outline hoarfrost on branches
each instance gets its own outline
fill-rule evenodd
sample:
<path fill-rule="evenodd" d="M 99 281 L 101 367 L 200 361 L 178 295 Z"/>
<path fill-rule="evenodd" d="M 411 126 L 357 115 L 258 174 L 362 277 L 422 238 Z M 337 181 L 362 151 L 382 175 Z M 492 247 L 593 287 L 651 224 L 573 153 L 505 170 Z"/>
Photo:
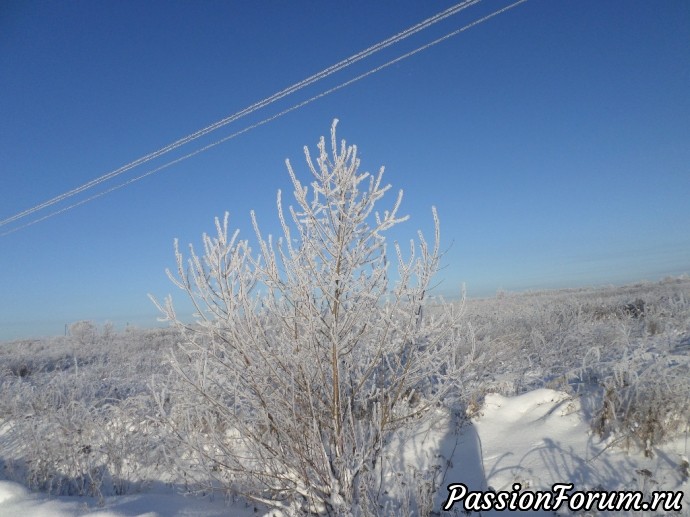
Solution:
<path fill-rule="evenodd" d="M 305 155 L 312 180 L 304 186 L 288 160 L 287 167 L 294 189 L 295 206 L 284 207 L 280 190 L 276 199 L 282 235 L 277 241 L 262 234 L 255 213 L 250 214 L 258 245 L 258 254 L 236 232 L 228 233 L 228 215 L 215 221 L 216 236 L 204 235 L 202 256 L 191 246 L 186 261 L 175 242 L 176 272 L 167 271 L 172 281 L 190 297 L 197 312 L 193 325 L 179 320 L 170 297 L 162 304 L 154 301 L 167 319 L 184 332 L 185 339 L 170 358 L 178 380 L 167 395 L 159 397 L 159 411 L 188 449 L 184 462 L 220 486 L 291 514 L 372 515 L 391 505 L 386 492 L 395 477 L 386 458 L 386 448 L 393 438 L 403 441 L 408 432 L 439 414 L 438 409 L 456 387 L 467 359 L 458 353 L 458 308 L 438 302 L 428 311 L 430 282 L 438 269 L 440 227 L 436 209 L 432 209 L 435 231 L 432 244 L 418 231 L 418 244 L 412 242 L 407 258 L 396 242 L 393 247 L 397 273 L 392 275 L 385 232 L 408 218 L 397 215 L 402 199 L 401 190 L 390 208 L 380 213 L 374 209 L 391 187 L 383 184 L 383 167 L 375 175 L 360 172 L 356 147 L 336 140 L 336 121 L 332 124 L 330 153 L 322 136 L 315 161 L 306 146 Z"/>

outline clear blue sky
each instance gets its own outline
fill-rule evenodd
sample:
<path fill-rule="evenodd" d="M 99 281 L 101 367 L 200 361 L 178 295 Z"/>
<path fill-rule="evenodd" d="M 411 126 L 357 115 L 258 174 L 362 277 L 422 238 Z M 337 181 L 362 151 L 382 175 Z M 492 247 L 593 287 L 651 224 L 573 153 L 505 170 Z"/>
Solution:
<path fill-rule="evenodd" d="M 630 282 L 690 272 L 690 3 L 685 0 L 646 1 L 628 0 L 529 0 L 525 4 L 316 102 L 145 179 L 68 212 L 0 238 L 0 339 L 61 334 L 65 324 L 81 319 L 154 326 L 157 313 L 145 294 L 182 296 L 167 279 L 163 269 L 174 266 L 172 239 L 199 244 L 201 232 L 213 230 L 213 217 L 230 210 L 232 224 L 250 238 L 249 209 L 256 209 L 263 228 L 276 233 L 275 194 L 278 187 L 290 193 L 285 157 L 304 174 L 302 145 L 314 146 L 337 116 L 340 137 L 359 146 L 363 168 L 374 171 L 385 164 L 387 181 L 406 192 L 402 210 L 412 218 L 392 236 L 405 241 L 418 229 L 431 230 L 431 204 L 438 207 L 446 253 L 438 293 L 456 294 L 464 281 L 470 296 L 492 295 L 498 289 L 519 290 Z M 0 220 L 89 181 L 229 115 L 453 5 L 450 1 L 274 1 L 270 2 L 94 1 L 4 1 L 0 7 Z M 159 160 L 103 185 L 109 187 L 265 118 L 509 3 L 486 0 L 415 36 Z"/>

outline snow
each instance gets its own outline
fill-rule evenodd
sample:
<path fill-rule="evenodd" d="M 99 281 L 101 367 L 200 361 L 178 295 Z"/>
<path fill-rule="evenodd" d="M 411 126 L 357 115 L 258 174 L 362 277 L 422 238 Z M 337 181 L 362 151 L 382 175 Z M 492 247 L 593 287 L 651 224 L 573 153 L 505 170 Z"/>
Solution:
<path fill-rule="evenodd" d="M 687 456 L 687 445 L 685 437 L 667 445 L 653 458 L 645 458 L 642 454 L 626 453 L 600 440 L 591 433 L 578 399 L 559 391 L 548 389 L 538 389 L 515 397 L 507 397 L 493 393 L 487 394 L 479 415 L 456 432 L 449 418 L 441 418 L 436 426 L 420 430 L 401 452 L 400 457 L 406 463 L 419 465 L 439 459 L 445 473 L 443 484 L 439 489 L 437 504 L 443 503 L 448 494 L 444 486 L 453 483 L 465 483 L 471 491 L 490 488 L 509 491 L 514 482 L 520 482 L 523 488 L 549 490 L 555 482 L 572 482 L 577 487 L 600 487 L 605 489 L 684 490 L 683 515 L 689 515 L 688 481 L 683 479 L 677 468 L 678 462 Z M 186 497 L 171 490 L 133 495 L 106 497 L 101 507 L 94 498 L 64 497 L 54 498 L 30 492 L 15 482 L 0 481 L 0 516 L 53 517 L 200 517 L 261 515 L 243 503 L 229 504 L 221 499 L 213 501 L 203 498 Z M 519 512 L 493 511 L 481 515 L 508 515 Z M 532 515 L 554 515 L 548 512 L 532 512 Z M 652 475 L 639 475 L 646 468 Z"/>
<path fill-rule="evenodd" d="M 509 490 L 513 483 L 520 482 L 524 488 L 536 486 L 546 488 L 558 481 L 570 481 L 574 483 L 585 483 L 585 479 L 580 478 L 583 471 L 583 461 L 586 462 L 590 445 L 589 427 L 580 416 L 578 404 L 563 393 L 548 389 L 539 389 L 510 399 L 495 393 L 486 396 L 482 417 L 475 422 L 485 453 L 483 457 L 488 485 L 497 490 Z"/>
<path fill-rule="evenodd" d="M 94 498 L 78 497 L 64 497 L 50 498 L 43 494 L 31 493 L 17 483 L 0 480 L 0 517 L 121 517 L 224 517 L 230 515 L 239 517 L 261 515 L 254 512 L 253 507 L 247 507 L 243 504 L 228 505 L 222 500 L 210 501 L 204 498 L 186 497 L 184 495 L 172 493 L 150 493 L 133 495 L 106 497 L 101 507 Z"/>
<path fill-rule="evenodd" d="M 690 280 L 683 279 L 631 287 L 505 296 L 469 303 L 465 309 L 472 326 L 469 340 L 481 354 L 481 360 L 463 377 L 462 400 L 443 400 L 433 419 L 400 433 L 412 433 L 408 442 L 395 438 L 386 450 L 385 491 L 381 501 L 401 502 L 405 486 L 424 487 L 427 501 L 438 511 L 449 497 L 448 485 L 463 483 L 471 491 L 490 490 L 509 493 L 518 482 L 523 490 L 551 491 L 554 483 L 573 483 L 574 490 L 641 491 L 647 501 L 654 491 L 684 492 L 682 511 L 674 513 L 636 513 L 641 515 L 690 515 L 688 447 L 690 347 Z M 165 450 L 166 428 L 147 423 L 155 404 L 149 388 L 168 375 L 163 356 L 178 337 L 173 331 L 153 330 L 110 335 L 85 345 L 66 337 L 3 344 L 0 352 L 0 517 L 152 517 L 279 516 L 280 512 L 267 513 L 267 508 L 219 496 L 190 496 L 184 489 L 194 479 L 175 469 L 176 443 Z M 109 466 L 100 486 L 67 486 L 82 471 L 101 466 L 101 461 Z M 641 432 L 650 413 L 666 432 L 647 440 Z M 645 299 L 645 318 L 635 318 L 622 311 L 632 300 Z M 618 412 L 607 418 L 601 406 L 610 389 Z M 463 516 L 461 502 L 440 515 Z M 32 491 L 16 481 L 52 490 L 53 495 Z M 102 493 L 104 497 L 57 496 L 57 494 Z M 606 516 L 614 513 L 592 512 L 576 515 Z M 553 512 L 532 512 L 528 515 L 554 516 Z M 633 412 L 623 413 L 625 403 L 632 403 Z M 500 514 L 496 511 L 481 511 L 482 517 Z M 555 516 L 572 515 L 561 508 Z M 472 419 L 461 417 L 464 410 Z"/>
<path fill-rule="evenodd" d="M 510 490 L 514 483 L 520 483 L 523 490 L 551 490 L 553 483 L 574 483 L 574 489 L 639 490 L 648 495 L 651 490 L 684 490 L 683 515 L 690 515 L 688 508 L 690 501 L 687 478 L 683 478 L 677 467 L 687 456 L 687 437 L 670 442 L 652 458 L 646 458 L 642 453 L 626 452 L 609 444 L 593 435 L 578 398 L 550 389 L 538 389 L 515 397 L 507 397 L 497 394 L 487 394 L 480 416 L 472 422 L 481 442 L 483 466 L 486 484 L 497 491 Z M 648 477 L 643 474 L 645 470 L 652 474 Z M 553 515 L 546 512 L 533 515 Z M 456 481 L 463 482 L 460 476 Z"/>

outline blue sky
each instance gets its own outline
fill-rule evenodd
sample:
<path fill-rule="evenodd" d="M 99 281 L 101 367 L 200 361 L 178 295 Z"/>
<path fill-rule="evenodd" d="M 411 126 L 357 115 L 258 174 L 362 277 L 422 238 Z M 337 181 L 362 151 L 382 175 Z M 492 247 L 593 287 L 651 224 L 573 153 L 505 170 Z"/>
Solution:
<path fill-rule="evenodd" d="M 374 171 L 385 164 L 387 181 L 406 192 L 402 211 L 412 217 L 390 237 L 406 241 L 419 229 L 431 232 L 431 205 L 438 206 L 446 254 L 437 292 L 453 296 L 465 281 L 470 296 L 493 295 L 497 289 L 518 290 L 628 283 L 690 272 L 690 4 L 686 1 L 529 0 L 522 5 L 356 83 L 194 157 L 63 214 L 0 237 L 0 339 L 61 334 L 65 324 L 82 319 L 152 326 L 158 314 L 146 295 L 183 297 L 166 278 L 164 268 L 174 266 L 172 239 L 199 244 L 201 232 L 213 230 L 213 217 L 230 210 L 232 224 L 250 238 L 249 211 L 254 208 L 265 231 L 276 233 L 275 192 L 291 192 L 284 161 L 288 157 L 301 175 L 306 173 L 301 146 L 313 147 L 337 116 L 340 137 L 359 146 L 363 169 Z M 0 219 L 4 219 L 98 177 L 242 109 L 453 5 L 446 1 L 251 2 L 7 1 L 0 8 Z M 485 0 L 412 37 L 168 155 L 101 185 L 105 189 L 266 118 L 506 5 L 504 1 Z M 83 194 L 51 208 L 58 209 L 87 197 Z M 33 218 L 29 217 L 1 227 L 5 232 Z"/>

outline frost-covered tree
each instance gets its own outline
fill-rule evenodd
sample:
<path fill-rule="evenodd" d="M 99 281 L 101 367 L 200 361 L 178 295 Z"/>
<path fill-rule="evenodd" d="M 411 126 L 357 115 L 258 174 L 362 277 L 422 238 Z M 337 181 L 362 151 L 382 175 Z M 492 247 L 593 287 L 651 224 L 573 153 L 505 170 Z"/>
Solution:
<path fill-rule="evenodd" d="M 70 335 L 82 346 L 95 343 L 97 334 L 97 328 L 93 322 L 86 320 L 82 320 L 70 324 L 69 329 Z"/>
<path fill-rule="evenodd" d="M 360 172 L 356 147 L 336 142 L 336 121 L 332 125 L 330 154 L 322 137 L 315 162 L 305 146 L 306 161 L 312 177 L 310 187 L 303 185 L 287 160 L 296 203 L 285 211 L 280 191 L 276 199 L 283 236 L 276 240 L 262 233 L 253 211 L 251 217 L 258 245 L 257 253 L 236 232 L 229 234 L 227 212 L 223 221 L 216 219 L 216 236 L 203 235 L 204 254 L 200 256 L 190 244 L 190 256 L 186 261 L 175 241 L 176 273 L 167 272 L 172 281 L 189 296 L 196 309 L 196 322 L 187 325 L 177 315 L 170 297 L 157 307 L 185 336 L 171 358 L 178 380 L 159 399 L 161 412 L 187 447 L 186 464 L 206 467 L 208 476 L 223 486 L 289 514 L 366 515 L 381 514 L 386 503 L 391 509 L 390 490 L 397 473 L 386 451 L 392 440 L 399 442 L 436 416 L 456 385 L 466 361 L 457 347 L 458 317 L 452 304 L 430 303 L 430 283 L 439 266 L 439 221 L 434 208 L 435 236 L 431 246 L 419 231 L 417 244 L 411 241 L 407 258 L 396 242 L 393 257 L 398 272 L 392 272 L 385 233 L 408 218 L 398 216 L 402 190 L 390 209 L 380 213 L 374 208 L 391 186 L 382 184 L 383 168 L 375 175 Z"/>

